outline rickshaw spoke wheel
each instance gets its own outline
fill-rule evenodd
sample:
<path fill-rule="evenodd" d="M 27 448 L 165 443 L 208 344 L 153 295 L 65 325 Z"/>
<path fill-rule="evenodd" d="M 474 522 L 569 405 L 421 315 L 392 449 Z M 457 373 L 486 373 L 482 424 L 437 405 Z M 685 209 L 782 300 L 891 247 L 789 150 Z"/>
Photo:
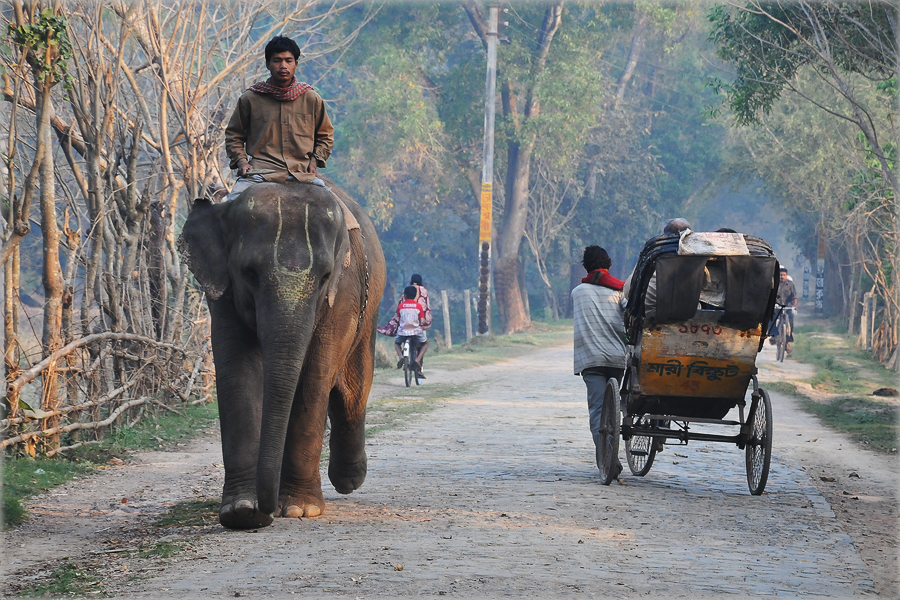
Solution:
<path fill-rule="evenodd" d="M 621 470 L 618 458 L 618 447 L 620 431 L 620 396 L 618 388 L 618 383 L 614 378 L 610 378 L 607 383 L 601 410 L 601 424 L 599 444 L 597 448 L 597 461 L 602 485 L 608 485 L 617 478 Z"/>
<path fill-rule="evenodd" d="M 749 489 L 753 495 L 761 495 L 765 488 L 770 467 L 772 447 L 772 437 L 773 429 L 771 401 L 768 394 L 764 389 L 760 388 L 758 401 L 755 399 L 751 408 L 752 416 L 750 424 L 750 438 L 746 445 L 746 466 Z"/>
<path fill-rule="evenodd" d="M 627 440 L 625 440 L 625 452 L 628 464 L 632 473 L 637 476 L 644 476 L 649 472 L 655 458 L 656 452 L 653 446 L 653 438 L 646 436 L 637 436 L 633 435 Z M 648 423 L 639 417 L 634 426 L 644 426 Z"/>

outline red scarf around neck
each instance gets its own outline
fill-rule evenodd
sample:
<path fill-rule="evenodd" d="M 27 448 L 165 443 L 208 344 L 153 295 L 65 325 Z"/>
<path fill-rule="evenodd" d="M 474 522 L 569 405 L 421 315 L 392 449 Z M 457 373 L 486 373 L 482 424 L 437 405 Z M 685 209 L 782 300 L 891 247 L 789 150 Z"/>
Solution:
<path fill-rule="evenodd" d="M 312 86 L 304 82 L 298 82 L 295 77 L 289 86 L 284 88 L 273 85 L 268 81 L 254 83 L 248 90 L 263 94 L 269 95 L 278 101 L 285 102 L 295 100 L 308 91 L 312 89 Z"/>
<path fill-rule="evenodd" d="M 624 282 L 610 275 L 607 269 L 601 269 L 603 268 L 591 271 L 581 281 L 584 283 L 606 287 L 620 292 L 624 286 Z"/>

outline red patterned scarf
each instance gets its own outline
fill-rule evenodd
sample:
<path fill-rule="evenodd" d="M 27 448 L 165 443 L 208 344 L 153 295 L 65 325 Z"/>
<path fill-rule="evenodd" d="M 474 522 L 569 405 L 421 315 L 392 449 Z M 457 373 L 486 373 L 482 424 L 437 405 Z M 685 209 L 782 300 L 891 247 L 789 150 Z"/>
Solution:
<path fill-rule="evenodd" d="M 298 82 L 295 77 L 289 86 L 284 88 L 273 85 L 268 82 L 258 82 L 254 84 L 248 89 L 255 92 L 272 96 L 275 99 L 282 102 L 294 101 L 307 91 L 312 90 L 312 86 L 304 82 Z"/>
<path fill-rule="evenodd" d="M 620 292 L 624 286 L 624 282 L 610 275 L 607 269 L 601 269 L 603 268 L 591 271 L 581 281 L 585 283 L 606 287 Z"/>

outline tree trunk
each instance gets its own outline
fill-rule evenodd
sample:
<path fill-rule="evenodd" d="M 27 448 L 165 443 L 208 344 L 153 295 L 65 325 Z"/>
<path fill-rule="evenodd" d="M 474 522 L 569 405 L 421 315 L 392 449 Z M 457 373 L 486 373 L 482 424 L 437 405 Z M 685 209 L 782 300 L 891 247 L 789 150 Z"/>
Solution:
<path fill-rule="evenodd" d="M 530 317 L 526 310 L 518 275 L 518 258 L 527 218 L 532 153 L 536 141 L 533 133 L 524 133 L 521 125 L 540 114 L 540 100 L 535 94 L 536 85 L 545 66 L 551 43 L 561 24 L 562 2 L 557 2 L 547 8 L 528 80 L 525 86 L 525 107 L 523 113 L 519 114 L 513 81 L 507 80 L 501 89 L 504 116 L 511 130 L 507 153 L 508 157 L 503 221 L 497 235 L 495 244 L 497 257 L 494 267 L 494 285 L 505 334 L 520 331 L 530 326 Z"/>
<path fill-rule="evenodd" d="M 531 139 L 526 141 L 523 148 L 518 142 L 513 141 L 509 143 L 505 210 L 502 223 L 497 237 L 497 260 L 494 267 L 494 283 L 500 312 L 503 322 L 503 331 L 508 334 L 525 329 L 530 325 L 530 319 L 525 310 L 524 302 L 518 280 L 518 261 L 521 244 L 525 229 L 528 203 L 528 184 L 530 176 L 530 159 L 534 141 Z"/>
<path fill-rule="evenodd" d="M 45 84 L 42 91 L 41 108 L 38 120 L 38 152 L 42 157 L 40 172 L 41 192 L 41 222 L 43 242 L 43 269 L 42 278 L 45 300 L 43 321 L 42 342 L 45 357 L 62 347 L 62 318 L 64 282 L 59 253 L 61 234 L 57 221 L 56 208 L 54 163 L 51 142 L 50 114 L 51 110 L 50 85 Z M 48 412 L 57 410 L 59 406 L 59 388 L 55 362 L 52 362 L 45 370 L 42 409 Z M 47 418 L 41 426 L 46 429 L 58 426 L 59 416 Z M 59 434 L 48 437 L 49 446 L 55 448 L 59 446 Z"/>
<path fill-rule="evenodd" d="M 623 102 L 626 88 L 633 77 L 634 72 L 640 56 L 643 44 L 643 37 L 647 18 L 645 14 L 641 16 L 636 24 L 625 68 L 621 74 L 617 81 L 616 108 Z"/>

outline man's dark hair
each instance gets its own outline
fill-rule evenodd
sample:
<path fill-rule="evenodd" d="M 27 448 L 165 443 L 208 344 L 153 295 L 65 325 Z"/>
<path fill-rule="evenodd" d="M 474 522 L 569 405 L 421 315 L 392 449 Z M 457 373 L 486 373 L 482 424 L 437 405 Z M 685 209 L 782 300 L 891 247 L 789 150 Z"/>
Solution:
<path fill-rule="evenodd" d="M 613 264 L 607 252 L 604 248 L 594 245 L 585 248 L 582 263 L 587 272 L 590 272 L 600 268 L 607 269 Z"/>
<path fill-rule="evenodd" d="M 411 277 L 410 284 L 413 285 L 423 285 L 422 275 L 418 274 L 413 274 Z"/>
<path fill-rule="evenodd" d="M 717 230 L 716 231 L 716 232 L 721 233 L 730 233 L 734 234 L 739 232 L 729 228 L 721 228 Z"/>
<path fill-rule="evenodd" d="M 299 47 L 294 40 L 285 36 L 275 36 L 268 43 L 265 48 L 265 59 L 267 64 L 273 55 L 283 52 L 291 52 L 296 60 L 298 60 L 301 54 Z"/>
<path fill-rule="evenodd" d="M 415 286 L 411 285 L 404 288 L 404 295 L 406 299 L 411 299 L 409 300 L 415 299 L 417 294 L 417 290 Z"/>
<path fill-rule="evenodd" d="M 673 218 L 666 223 L 663 230 L 663 234 L 678 234 L 691 227 L 688 221 L 682 218 Z"/>

